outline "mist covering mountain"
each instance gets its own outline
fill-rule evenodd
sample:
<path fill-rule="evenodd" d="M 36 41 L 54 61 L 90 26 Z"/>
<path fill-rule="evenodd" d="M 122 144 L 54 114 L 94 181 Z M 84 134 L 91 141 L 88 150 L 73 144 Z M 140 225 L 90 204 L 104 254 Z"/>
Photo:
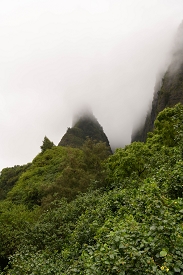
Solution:
<path fill-rule="evenodd" d="M 147 137 L 147 133 L 153 130 L 155 120 L 159 112 L 161 112 L 164 108 L 168 107 L 172 107 L 178 103 L 183 103 L 183 20 L 178 29 L 175 40 L 174 48 L 172 51 L 172 57 L 171 62 L 163 76 L 163 77 L 158 80 L 155 85 L 154 91 L 154 95 L 152 103 L 151 109 L 147 115 L 145 122 L 143 126 L 133 131 L 132 136 L 132 141 L 145 141 Z"/>
<path fill-rule="evenodd" d="M 97 142 L 105 142 L 106 144 L 110 149 L 111 152 L 111 150 L 108 138 L 104 132 L 102 127 L 97 120 L 90 110 L 88 111 L 82 112 L 76 115 L 73 120 L 73 126 L 68 128 L 67 131 L 62 138 L 58 145 L 61 146 L 69 146 L 75 148 L 79 148 L 83 145 L 87 138 L 91 138 Z"/>

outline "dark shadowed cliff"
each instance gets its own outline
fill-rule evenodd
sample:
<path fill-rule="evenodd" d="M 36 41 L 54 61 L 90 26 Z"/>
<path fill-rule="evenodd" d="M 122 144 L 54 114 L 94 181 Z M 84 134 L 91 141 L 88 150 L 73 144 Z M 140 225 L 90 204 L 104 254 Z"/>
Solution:
<path fill-rule="evenodd" d="M 155 85 L 154 94 L 154 98 L 153 98 L 151 110 L 146 117 L 145 122 L 143 126 L 132 133 L 132 141 L 145 141 L 147 137 L 147 133 L 153 130 L 155 120 L 158 114 L 162 110 L 167 107 L 172 107 L 178 103 L 183 103 L 183 20 L 180 26 L 179 26 L 176 38 L 175 43 L 174 49 L 172 53 L 172 59 L 171 63 L 168 68 L 161 81 Z"/>
<path fill-rule="evenodd" d="M 92 113 L 85 113 L 78 117 L 73 126 L 74 127 L 68 128 L 66 133 L 62 138 L 58 145 L 61 146 L 68 146 L 76 148 L 78 148 L 82 146 L 88 137 L 96 141 L 97 142 L 105 142 L 107 146 L 109 146 L 111 152 L 111 150 L 110 145 L 107 137 L 103 130 L 103 129 L 97 120 Z"/>

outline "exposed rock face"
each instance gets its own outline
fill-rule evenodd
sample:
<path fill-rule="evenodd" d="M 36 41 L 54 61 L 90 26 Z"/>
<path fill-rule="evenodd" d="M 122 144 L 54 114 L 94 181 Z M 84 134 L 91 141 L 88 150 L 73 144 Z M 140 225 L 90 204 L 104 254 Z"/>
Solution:
<path fill-rule="evenodd" d="M 83 114 L 79 117 L 77 119 L 75 123 L 72 128 L 68 128 L 67 132 L 66 133 L 62 138 L 58 145 L 61 146 L 80 147 L 81 147 L 87 138 L 88 137 L 99 142 L 105 142 L 108 147 L 109 147 L 111 152 L 111 150 L 110 145 L 107 137 L 103 130 L 103 129 L 97 120 L 93 115 L 92 113 L 87 113 L 89 114 Z"/>
<path fill-rule="evenodd" d="M 132 134 L 132 141 L 145 141 L 147 137 L 148 132 L 153 130 L 155 120 L 159 112 L 161 112 L 164 108 L 168 107 L 172 107 L 178 103 L 183 103 L 183 21 L 178 29 L 174 50 L 172 56 L 172 60 L 170 65 L 162 80 L 160 88 L 155 87 L 154 96 L 150 113 L 146 117 L 145 123 L 142 128 L 139 129 Z"/>

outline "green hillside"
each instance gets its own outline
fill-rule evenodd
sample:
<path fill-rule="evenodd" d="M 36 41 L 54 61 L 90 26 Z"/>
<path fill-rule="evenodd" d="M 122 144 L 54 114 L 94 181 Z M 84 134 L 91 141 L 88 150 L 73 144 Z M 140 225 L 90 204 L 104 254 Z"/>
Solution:
<path fill-rule="evenodd" d="M 109 155 L 108 148 L 104 142 L 97 143 L 88 138 L 81 148 L 54 146 L 41 152 L 24 171 L 22 166 L 19 173 L 14 166 L 16 178 L 11 188 L 9 186 L 0 201 L 0 253 L 1 275 L 46 275 L 50 274 L 61 275 L 81 274 L 86 275 L 106 275 L 163 274 L 183 274 L 183 123 L 183 105 L 179 104 L 174 107 L 164 109 L 156 118 L 154 131 L 149 134 L 146 142 L 134 142 L 124 148 L 118 148 L 113 155 Z M 5 170 L 1 175 L 1 182 L 6 183 Z"/>

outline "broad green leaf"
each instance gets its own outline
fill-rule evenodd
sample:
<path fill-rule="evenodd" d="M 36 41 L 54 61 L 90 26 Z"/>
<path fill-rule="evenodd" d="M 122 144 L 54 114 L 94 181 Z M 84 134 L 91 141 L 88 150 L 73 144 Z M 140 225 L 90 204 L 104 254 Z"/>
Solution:
<path fill-rule="evenodd" d="M 165 257 L 167 255 L 167 251 L 163 250 L 160 252 L 160 257 Z"/>
<path fill-rule="evenodd" d="M 180 268 L 176 267 L 174 267 L 174 271 L 179 273 L 181 271 Z"/>

